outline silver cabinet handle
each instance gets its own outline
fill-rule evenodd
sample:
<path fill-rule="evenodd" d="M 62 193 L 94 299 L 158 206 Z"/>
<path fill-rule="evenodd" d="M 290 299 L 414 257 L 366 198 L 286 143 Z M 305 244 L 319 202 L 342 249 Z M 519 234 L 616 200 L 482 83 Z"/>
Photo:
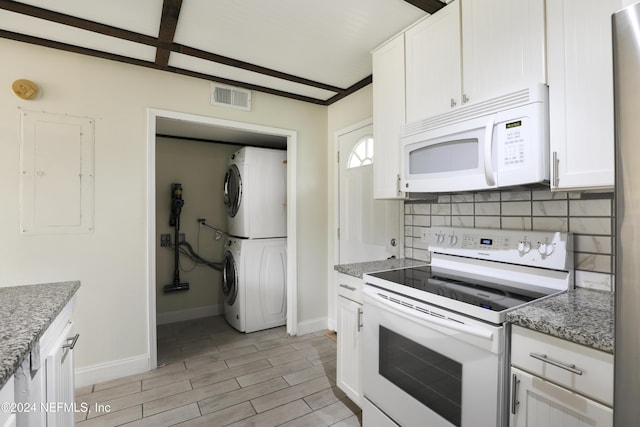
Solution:
<path fill-rule="evenodd" d="M 456 102 L 454 98 L 451 98 L 450 103 L 450 105 L 452 108 L 456 106 L 457 103 Z"/>
<path fill-rule="evenodd" d="M 79 338 L 79 334 L 76 334 L 75 336 L 71 338 L 67 338 L 67 341 L 71 341 L 71 343 L 64 344 L 62 347 L 63 348 L 68 348 L 69 350 L 73 350 Z"/>
<path fill-rule="evenodd" d="M 549 358 L 546 354 L 530 353 L 530 357 L 534 358 L 541 361 L 571 372 L 581 376 L 584 372 L 576 368 L 575 364 L 568 364 Z"/>
<path fill-rule="evenodd" d="M 469 102 L 469 98 L 467 94 L 463 94 L 462 97 L 462 103 L 466 103 Z"/>
<path fill-rule="evenodd" d="M 360 332 L 362 328 L 362 316 L 363 312 L 362 308 L 359 307 L 357 310 L 357 332 Z"/>
<path fill-rule="evenodd" d="M 343 288 L 347 289 L 351 291 L 355 291 L 356 289 L 357 288 L 344 284 L 340 284 L 339 286 Z"/>
<path fill-rule="evenodd" d="M 514 416 L 516 413 L 516 408 L 519 403 L 520 403 L 517 398 L 517 392 L 518 394 L 517 388 L 520 382 L 520 380 L 518 379 L 516 374 L 512 374 L 512 389 L 511 408 L 511 412 Z"/>
<path fill-rule="evenodd" d="M 553 172 L 552 170 L 553 178 L 553 185 L 554 187 L 558 187 L 559 182 L 559 178 L 558 174 L 559 170 L 559 160 L 558 155 L 556 151 L 554 151 L 553 154 L 552 162 L 552 166 Z"/>

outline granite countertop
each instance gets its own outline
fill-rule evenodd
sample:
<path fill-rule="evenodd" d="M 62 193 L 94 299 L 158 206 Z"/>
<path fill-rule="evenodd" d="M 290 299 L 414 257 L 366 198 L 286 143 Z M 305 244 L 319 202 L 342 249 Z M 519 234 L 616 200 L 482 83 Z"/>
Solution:
<path fill-rule="evenodd" d="M 0 389 L 15 372 L 34 345 L 76 292 L 80 285 L 79 281 L 64 282 L 20 286 L 0 287 Z"/>
<path fill-rule="evenodd" d="M 382 260 L 347 264 L 335 265 L 334 270 L 344 274 L 359 278 L 363 278 L 363 274 L 380 271 L 403 268 L 428 265 L 428 262 L 405 258 L 393 258 Z"/>
<path fill-rule="evenodd" d="M 515 310 L 507 314 L 507 321 L 520 326 L 610 353 L 614 352 L 614 316 L 615 294 L 611 292 L 577 288 L 565 293 L 536 302 Z"/>

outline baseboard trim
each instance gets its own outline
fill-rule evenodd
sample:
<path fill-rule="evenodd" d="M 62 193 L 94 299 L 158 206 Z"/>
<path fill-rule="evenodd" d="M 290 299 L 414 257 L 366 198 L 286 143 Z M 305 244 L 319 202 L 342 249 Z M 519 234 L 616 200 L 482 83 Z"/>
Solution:
<path fill-rule="evenodd" d="M 142 373 L 150 370 L 150 358 L 148 354 L 133 357 L 76 369 L 75 372 L 75 388 L 112 380 L 126 376 Z"/>
<path fill-rule="evenodd" d="M 200 318 L 224 314 L 224 304 L 218 304 L 216 305 L 210 305 L 175 311 L 161 313 L 157 313 L 156 318 L 156 324 L 161 325 L 173 323 Z"/>
<path fill-rule="evenodd" d="M 305 335 L 305 334 L 327 330 L 328 320 L 325 316 L 321 318 L 313 319 L 301 322 L 298 323 L 297 331 L 298 335 Z"/>

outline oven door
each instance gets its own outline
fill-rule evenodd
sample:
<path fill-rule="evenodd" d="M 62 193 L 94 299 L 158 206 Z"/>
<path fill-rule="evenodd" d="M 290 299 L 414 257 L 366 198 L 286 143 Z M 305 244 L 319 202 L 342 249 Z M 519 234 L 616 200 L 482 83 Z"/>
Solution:
<path fill-rule="evenodd" d="M 466 427 L 489 426 L 503 426 L 506 419 L 505 391 L 506 387 L 506 359 L 504 327 L 478 321 L 371 286 L 366 284 L 364 291 L 364 347 L 363 392 L 369 401 L 401 426 L 461 426 Z"/>

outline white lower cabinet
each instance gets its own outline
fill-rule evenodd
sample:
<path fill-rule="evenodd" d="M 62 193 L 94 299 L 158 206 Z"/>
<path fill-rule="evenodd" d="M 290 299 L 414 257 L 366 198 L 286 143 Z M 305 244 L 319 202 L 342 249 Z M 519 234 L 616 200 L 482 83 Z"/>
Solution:
<path fill-rule="evenodd" d="M 515 390 L 512 395 L 512 408 L 511 427 L 550 427 L 587 426 L 600 427 L 613 425 L 613 409 L 603 405 L 574 392 L 556 385 L 519 369 L 511 367 L 512 386 Z M 513 406 L 515 402 L 515 412 Z"/>
<path fill-rule="evenodd" d="M 0 404 L 4 405 L 0 411 L 0 427 L 16 427 L 16 414 L 12 407 L 6 405 L 9 405 L 15 402 L 14 391 L 14 378 L 12 375 L 9 379 L 0 390 Z"/>
<path fill-rule="evenodd" d="M 74 417 L 76 408 L 74 404 L 74 379 L 73 348 L 78 338 L 74 333 L 74 326 L 71 321 L 71 317 L 75 303 L 75 297 L 73 297 L 51 324 L 17 370 L 15 376 L 15 401 L 18 408 L 24 408 L 16 412 L 16 427 L 66 427 L 74 425 Z"/>
<path fill-rule="evenodd" d="M 524 328 L 513 326 L 511 349 L 511 397 L 510 401 L 511 427 L 553 427 L 578 426 L 605 427 L 613 426 L 613 355 Z"/>
<path fill-rule="evenodd" d="M 361 364 L 362 356 L 361 343 L 362 309 L 362 298 L 361 294 L 363 283 L 361 279 L 339 274 L 338 285 L 337 310 L 337 364 L 336 383 L 356 405 L 362 406 L 362 373 Z"/>

